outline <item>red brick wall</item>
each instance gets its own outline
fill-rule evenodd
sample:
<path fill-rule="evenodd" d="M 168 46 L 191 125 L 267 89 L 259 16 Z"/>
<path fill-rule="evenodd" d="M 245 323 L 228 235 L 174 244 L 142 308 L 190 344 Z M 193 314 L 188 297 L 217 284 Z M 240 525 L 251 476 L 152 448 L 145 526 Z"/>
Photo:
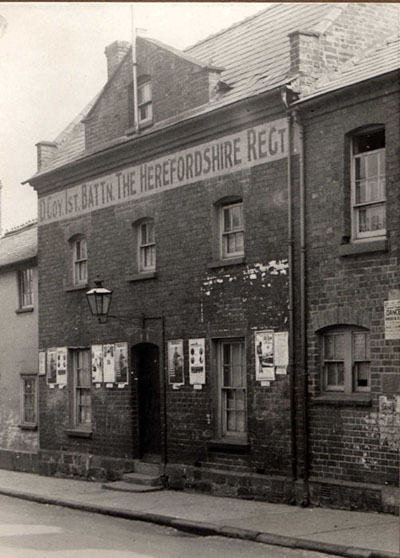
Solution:
<path fill-rule="evenodd" d="M 189 384 L 187 355 L 185 355 L 186 385 L 178 390 L 168 387 L 167 404 L 168 459 L 172 463 L 193 463 L 207 459 L 207 442 L 216 436 L 215 395 L 211 386 L 216 373 L 210 353 L 213 338 L 244 337 L 247 349 L 247 366 L 250 454 L 245 457 L 250 469 L 277 474 L 290 474 L 290 421 L 288 376 L 282 375 L 268 388 L 255 383 L 254 329 L 271 329 L 287 331 L 288 274 L 284 264 L 283 271 L 275 271 L 274 261 L 287 262 L 287 163 L 284 159 L 249 170 L 171 190 L 137 201 L 97 211 L 88 216 L 40 227 L 40 301 L 40 346 L 86 346 L 99 343 L 127 341 L 130 347 L 142 340 L 140 315 L 153 316 L 165 313 L 165 339 L 184 339 L 186 352 L 188 338 L 206 337 L 207 384 L 202 391 L 195 391 Z M 70 438 L 64 433 L 69 421 L 68 390 L 48 389 L 43 381 L 41 401 L 41 449 L 85 452 L 123 458 L 138 457 L 137 414 L 137 397 L 131 386 L 122 390 L 93 389 L 93 436 L 90 440 Z M 68 283 L 69 238 L 81 230 L 88 237 L 88 260 L 90 282 L 100 273 L 105 285 L 114 290 L 112 314 L 140 318 L 133 325 L 111 320 L 105 325 L 98 325 L 90 315 L 83 291 L 66 291 L 64 285 Z M 246 263 L 210 269 L 206 266 L 215 258 L 213 233 L 214 203 L 228 194 L 241 196 L 244 204 Z M 146 216 L 155 218 L 157 245 L 157 278 L 129 283 L 126 278 L 136 272 L 132 223 Z M 161 324 L 156 321 L 146 323 L 151 339 L 161 347 Z"/>
<path fill-rule="evenodd" d="M 400 277 L 398 261 L 399 239 L 398 223 L 399 145 L 399 96 L 395 78 L 382 85 L 367 85 L 314 106 L 305 121 L 307 232 L 307 278 L 309 385 L 311 395 L 310 430 L 311 474 L 317 477 L 369 483 L 398 485 L 398 454 L 399 440 L 396 428 L 398 418 L 393 414 L 385 426 L 379 407 L 379 396 L 383 395 L 392 398 L 400 392 L 399 373 L 400 352 L 398 342 L 384 340 L 384 301 L 389 299 L 389 290 L 398 288 Z M 384 124 L 386 136 L 387 222 L 389 251 L 340 256 L 339 249 L 343 236 L 348 235 L 350 177 L 348 171 L 345 135 L 355 129 L 368 124 Z M 362 407 L 349 403 L 344 406 L 316 405 L 314 399 L 321 393 L 319 340 L 317 329 L 330 322 L 336 311 L 337 323 L 347 323 L 369 327 L 371 334 L 372 407 Z"/>
<path fill-rule="evenodd" d="M 155 123 L 205 103 L 209 101 L 209 75 L 207 70 L 177 55 L 170 51 L 139 38 L 137 44 L 138 78 L 145 75 L 151 76 L 153 101 L 153 119 Z M 86 148 L 92 150 L 112 139 L 125 135 L 126 131 L 133 126 L 132 90 L 132 59 L 130 53 L 112 78 L 106 85 L 98 102 L 86 121 L 85 128 L 85 134 Z"/>

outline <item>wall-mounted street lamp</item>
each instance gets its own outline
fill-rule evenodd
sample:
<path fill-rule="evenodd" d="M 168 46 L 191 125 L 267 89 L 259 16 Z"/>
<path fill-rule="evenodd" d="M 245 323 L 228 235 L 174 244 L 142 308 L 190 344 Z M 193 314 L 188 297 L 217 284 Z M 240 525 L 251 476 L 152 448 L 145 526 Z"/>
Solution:
<path fill-rule="evenodd" d="M 95 287 L 90 290 L 86 292 L 86 296 L 91 312 L 93 316 L 97 317 L 99 323 L 106 323 L 109 313 L 113 291 L 106 288 L 102 286 L 102 280 L 95 280 Z"/>

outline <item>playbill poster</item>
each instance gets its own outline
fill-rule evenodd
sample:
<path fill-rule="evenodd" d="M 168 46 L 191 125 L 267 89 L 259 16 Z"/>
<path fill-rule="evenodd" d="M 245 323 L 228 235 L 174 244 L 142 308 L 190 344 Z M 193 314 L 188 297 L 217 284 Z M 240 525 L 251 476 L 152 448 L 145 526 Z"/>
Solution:
<path fill-rule="evenodd" d="M 115 381 L 119 384 L 128 384 L 128 348 L 127 343 L 123 342 L 124 343 L 115 343 Z"/>
<path fill-rule="evenodd" d="M 56 383 L 60 386 L 65 386 L 67 383 L 67 347 L 58 347 L 57 350 L 57 356 Z"/>
<path fill-rule="evenodd" d="M 255 354 L 256 376 L 256 381 L 270 381 L 275 379 L 274 360 L 274 330 L 255 331 Z"/>
<path fill-rule="evenodd" d="M 93 345 L 92 348 L 91 362 L 92 364 L 92 383 L 103 383 L 103 345 Z"/>
<path fill-rule="evenodd" d="M 183 344 L 183 340 L 169 340 L 168 343 L 168 376 L 170 384 L 179 385 L 184 385 L 184 365 Z"/>
<path fill-rule="evenodd" d="M 57 349 L 55 348 L 49 348 L 47 351 L 47 383 L 50 384 L 54 384 L 55 386 L 57 379 Z"/>
<path fill-rule="evenodd" d="M 400 300 L 390 300 L 384 302 L 384 313 L 385 335 L 385 340 L 391 340 L 400 339 Z"/>
<path fill-rule="evenodd" d="M 276 332 L 274 335 L 274 364 L 276 368 L 276 373 L 284 374 L 287 373 L 287 369 L 289 362 L 289 353 L 288 332 Z"/>
<path fill-rule="evenodd" d="M 202 339 L 189 339 L 189 370 L 190 384 L 193 385 L 205 384 L 205 342 L 204 338 Z"/>
<path fill-rule="evenodd" d="M 46 351 L 44 350 L 40 350 L 39 353 L 39 375 L 45 375 L 46 373 Z"/>
<path fill-rule="evenodd" d="M 103 380 L 106 384 L 115 382 L 115 348 L 114 344 L 104 344 L 103 347 Z"/>

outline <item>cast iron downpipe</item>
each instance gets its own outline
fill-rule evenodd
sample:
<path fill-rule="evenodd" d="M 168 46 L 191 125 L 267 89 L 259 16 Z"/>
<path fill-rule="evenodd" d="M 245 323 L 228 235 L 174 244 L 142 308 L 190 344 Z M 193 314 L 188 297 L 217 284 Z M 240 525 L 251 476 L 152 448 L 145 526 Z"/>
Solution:
<path fill-rule="evenodd" d="M 294 373 L 295 369 L 294 364 L 294 271 L 293 266 L 294 262 L 293 253 L 293 214 L 292 207 L 293 203 L 292 194 L 292 118 L 290 114 L 287 117 L 288 141 L 287 174 L 288 217 L 288 266 L 289 270 L 288 281 L 288 295 L 289 345 L 289 354 L 288 371 L 290 387 L 290 410 L 291 432 L 291 468 L 293 481 L 297 480 L 297 456 L 296 435 L 295 386 Z"/>
<path fill-rule="evenodd" d="M 301 123 L 297 110 L 293 112 L 294 121 L 297 127 L 298 132 L 299 154 L 299 204 L 300 240 L 300 322 L 301 350 L 299 368 L 301 370 L 302 402 L 303 458 L 303 495 L 301 505 L 307 506 L 309 502 L 309 464 L 308 431 L 308 385 L 307 362 L 307 352 L 306 339 L 307 341 L 306 322 L 306 228 L 305 205 L 305 179 L 304 156 L 304 129 Z"/>

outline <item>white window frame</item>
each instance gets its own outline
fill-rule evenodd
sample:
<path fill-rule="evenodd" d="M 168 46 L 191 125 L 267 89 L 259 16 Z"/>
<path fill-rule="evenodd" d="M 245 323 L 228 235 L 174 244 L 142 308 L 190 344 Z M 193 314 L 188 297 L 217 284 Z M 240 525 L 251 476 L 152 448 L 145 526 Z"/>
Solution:
<path fill-rule="evenodd" d="M 33 305 L 33 268 L 26 268 L 18 271 L 19 295 L 19 306 L 21 309 L 26 308 L 31 308 Z"/>
<path fill-rule="evenodd" d="M 156 267 L 156 251 L 155 228 L 155 224 L 154 219 L 147 219 L 138 223 L 138 264 L 139 272 L 143 273 L 155 271 Z M 145 227 L 146 231 L 151 224 L 152 230 L 152 237 L 149 241 L 148 234 L 146 232 L 146 238 L 144 238 L 143 231 Z M 150 264 L 147 263 L 147 258 L 150 254 Z"/>
<path fill-rule="evenodd" d="M 240 441 L 246 441 L 248 429 L 247 422 L 248 417 L 247 410 L 247 382 L 246 359 L 246 348 L 244 339 L 224 339 L 218 341 L 217 348 L 218 388 L 218 396 L 217 400 L 218 410 L 218 434 L 219 438 Z M 228 346 L 231 353 L 233 346 L 238 347 L 241 352 L 241 367 L 242 385 L 238 386 L 226 385 L 224 371 L 224 348 Z M 239 413 L 243 413 L 243 420 L 244 430 L 236 429 L 229 429 L 228 411 L 234 416 L 234 421 L 237 423 Z M 228 405 L 228 392 L 233 395 L 234 406 L 229 408 Z M 242 399 L 243 408 L 239 409 L 237 405 Z M 239 393 L 243 394 L 241 398 L 236 397 Z"/>
<path fill-rule="evenodd" d="M 221 205 L 219 209 L 220 235 L 220 241 L 221 259 L 229 259 L 244 256 L 244 226 L 243 203 L 242 201 L 238 201 L 232 203 Z M 232 210 L 237 207 L 240 207 L 241 222 L 239 227 L 234 227 L 227 229 L 225 227 L 225 213 Z M 242 235 L 242 241 L 243 247 L 242 249 L 229 252 L 228 247 L 229 238 L 237 236 L 235 235 Z"/>
<path fill-rule="evenodd" d="M 85 237 L 81 237 L 74 240 L 72 244 L 73 274 L 73 285 L 86 285 L 88 280 L 87 257 L 87 241 Z M 82 247 L 84 247 L 84 254 L 82 251 Z"/>
<path fill-rule="evenodd" d="M 91 428 L 92 418 L 92 403 L 91 386 L 92 382 L 91 367 L 91 349 L 71 349 L 70 351 L 72 370 L 72 413 L 73 423 L 75 427 L 87 428 Z M 84 371 L 87 377 L 87 383 L 80 384 L 79 372 L 80 370 Z M 89 405 L 83 403 L 82 395 L 89 395 Z M 88 415 L 89 419 L 82 419 L 82 415 Z M 85 357 L 87 360 L 87 368 L 85 369 Z"/>
<path fill-rule="evenodd" d="M 152 123 L 153 119 L 152 93 L 152 88 L 151 81 L 147 81 L 137 86 L 139 87 L 137 88 L 138 98 L 138 116 L 139 124 L 145 124 Z M 145 115 L 146 116 L 142 117 L 142 110 L 145 110 Z"/>
<path fill-rule="evenodd" d="M 353 393 L 366 392 L 370 392 L 371 388 L 371 372 L 370 341 L 370 333 L 367 329 L 348 327 L 337 327 L 331 328 L 322 334 L 321 344 L 322 378 L 323 391 L 328 392 L 339 392 L 349 395 Z M 326 352 L 325 348 L 328 337 L 336 337 L 343 336 L 343 358 L 336 358 L 330 359 L 326 358 Z M 328 364 L 343 363 L 343 385 L 334 384 L 328 385 Z M 365 358 L 355 359 L 355 351 L 354 344 L 356 335 L 361 335 L 365 336 L 366 350 Z M 368 385 L 357 385 L 357 365 L 363 363 L 368 365 Z"/>
<path fill-rule="evenodd" d="M 21 426 L 36 427 L 38 422 L 38 381 L 37 374 L 33 373 L 23 373 L 20 375 L 21 379 L 21 387 L 20 410 L 20 422 Z M 29 407 L 27 407 L 26 402 L 26 395 L 30 395 L 32 399 L 32 407 L 34 415 L 34 420 L 26 420 L 26 413 Z M 26 389 L 26 382 L 31 382 L 34 387 L 33 393 L 27 394 Z"/>
<path fill-rule="evenodd" d="M 386 236 L 386 226 L 381 229 L 370 231 L 359 231 L 359 218 L 361 210 L 370 208 L 374 206 L 383 206 L 385 222 L 386 222 L 386 194 L 385 179 L 386 175 L 385 168 L 385 148 L 381 148 L 374 150 L 355 153 L 355 147 L 358 137 L 368 133 L 372 134 L 382 132 L 382 129 L 368 131 L 352 136 L 351 153 L 351 196 L 352 218 L 352 236 L 353 240 L 360 240 Z M 380 168 L 379 157 L 378 160 L 378 172 L 377 181 L 383 180 L 383 197 L 375 200 L 361 203 L 357 203 L 356 196 L 356 161 L 364 159 L 367 167 L 368 163 L 368 158 L 378 155 L 383 152 L 383 169 Z"/>

